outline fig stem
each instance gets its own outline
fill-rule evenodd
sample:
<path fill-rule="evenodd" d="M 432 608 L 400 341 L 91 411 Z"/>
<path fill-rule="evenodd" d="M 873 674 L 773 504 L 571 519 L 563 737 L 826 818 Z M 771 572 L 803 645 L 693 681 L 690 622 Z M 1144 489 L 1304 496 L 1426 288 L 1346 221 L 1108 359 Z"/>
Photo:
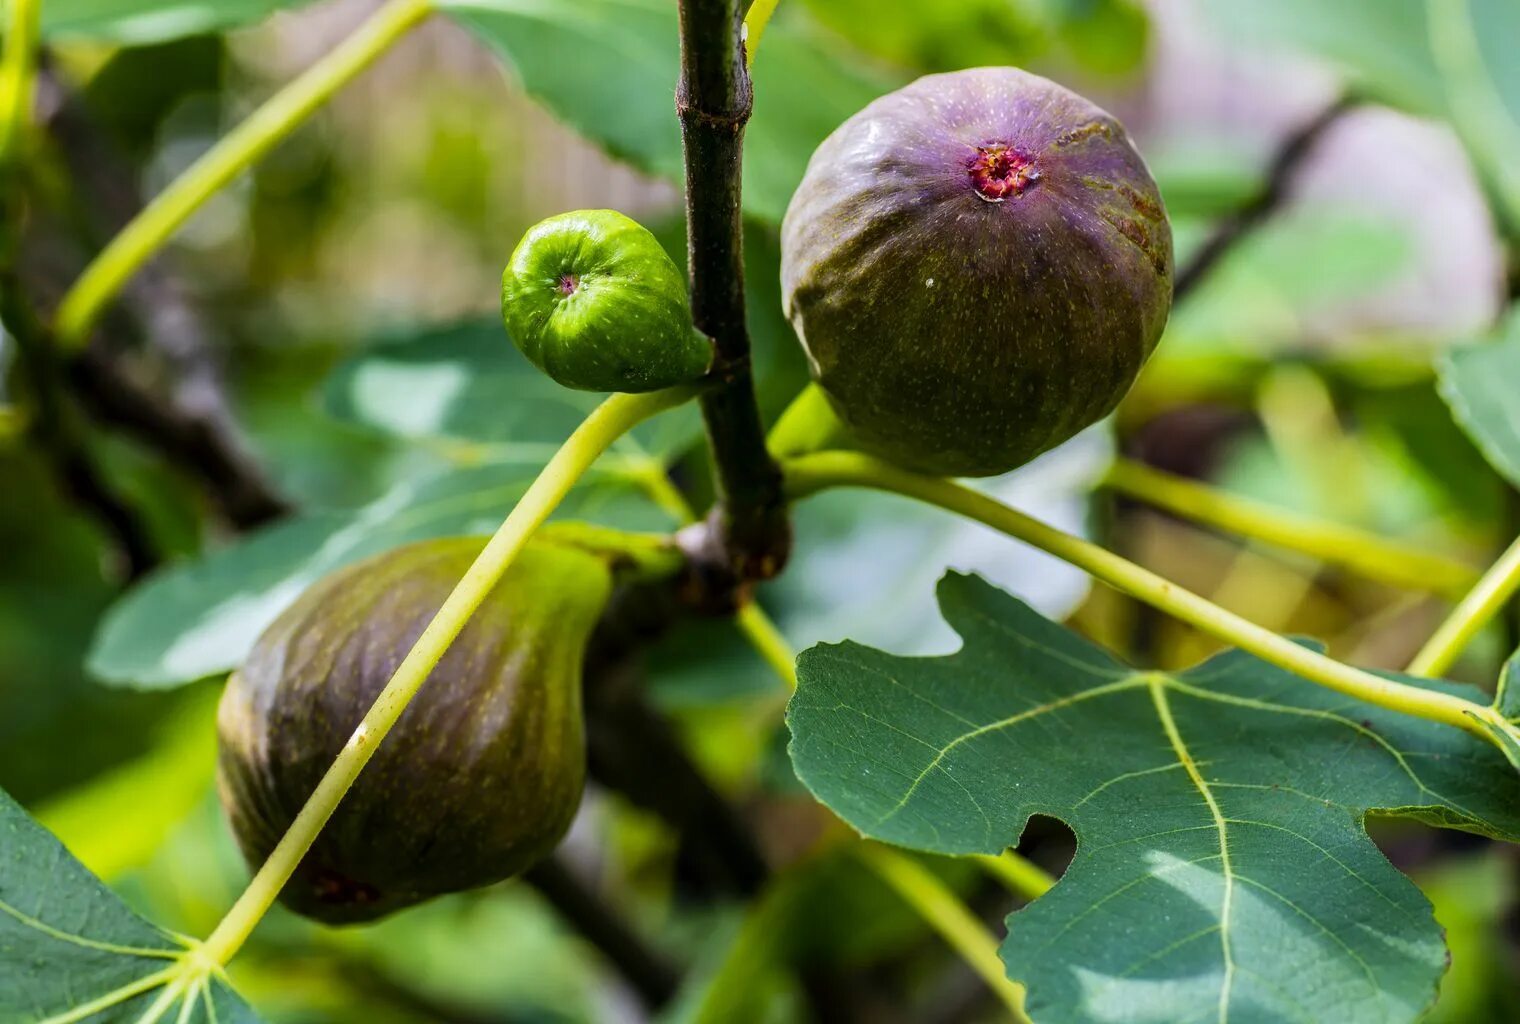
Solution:
<path fill-rule="evenodd" d="M 20 144 L 32 112 L 40 28 L 40 0 L 10 0 L 6 18 L 4 50 L 0 58 L 0 167 L 9 164 Z"/>
<path fill-rule="evenodd" d="M 211 197 L 293 131 L 337 92 L 434 11 L 432 0 L 389 0 L 349 37 L 279 91 L 207 151 L 146 206 L 98 253 L 65 295 L 58 308 L 55 327 L 59 343 L 67 349 L 83 345 L 104 307 L 119 293 L 127 280 Z"/>
<path fill-rule="evenodd" d="M 1240 497 L 1128 459 L 1116 459 L 1100 483 L 1115 492 L 1197 522 L 1352 570 L 1367 578 L 1400 587 L 1460 597 L 1478 580 L 1478 570 L 1462 561 L 1437 554 L 1418 551 L 1365 531 L 1300 515 Z"/>
<path fill-rule="evenodd" d="M 752 597 L 742 605 L 735 614 L 735 623 L 750 645 L 785 684 L 788 692 L 794 692 L 798 683 L 795 667 L 796 654 L 775 623 Z"/>
<path fill-rule="evenodd" d="M 696 387 L 687 386 L 639 395 L 614 394 L 599 405 L 568 438 L 518 502 L 409 651 L 291 825 L 242 894 L 204 944 L 205 955 L 218 964 L 227 964 L 274 901 L 363 768 L 474 612 L 488 596 L 536 531 L 598 457 L 615 441 L 645 419 L 695 397 Z"/>
<path fill-rule="evenodd" d="M 867 487 L 915 499 L 974 520 L 1070 563 L 1103 582 L 1202 631 L 1321 686 L 1386 709 L 1459 728 L 1491 743 L 1509 758 L 1520 733 L 1494 709 L 1445 693 L 1387 679 L 1328 657 L 1255 624 L 1095 544 L 1056 529 L 964 485 L 903 470 L 880 459 L 854 452 L 825 452 L 787 461 L 783 466 L 789 498 L 798 499 L 838 485 Z"/>
<path fill-rule="evenodd" d="M 681 66 L 676 105 L 682 128 L 690 294 L 694 326 L 714 341 L 715 357 L 710 373 L 713 384 L 700 398 L 717 481 L 719 538 L 730 569 L 740 582 L 770 578 L 781 572 L 790 549 L 790 529 L 777 466 L 767 451 L 754 384 L 745 300 L 742 217 L 742 161 L 744 129 L 753 108 L 752 88 L 742 54 L 742 23 L 737 0 L 681 0 L 679 7 Z"/>
<path fill-rule="evenodd" d="M 1438 628 L 1409 664 L 1408 671 L 1415 675 L 1439 677 L 1451 668 L 1471 640 L 1505 605 L 1520 588 L 1520 538 L 1517 538 L 1458 604 Z"/>

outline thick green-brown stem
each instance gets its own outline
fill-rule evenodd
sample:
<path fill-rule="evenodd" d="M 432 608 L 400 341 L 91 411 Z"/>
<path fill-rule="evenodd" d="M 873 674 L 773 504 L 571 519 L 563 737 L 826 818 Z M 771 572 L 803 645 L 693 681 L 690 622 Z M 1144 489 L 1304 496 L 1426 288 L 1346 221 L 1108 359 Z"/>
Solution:
<path fill-rule="evenodd" d="M 680 0 L 681 70 L 676 104 L 682 127 L 685 162 L 689 276 L 694 323 L 715 342 L 714 384 L 700 398 L 716 468 L 720 504 L 716 520 L 732 570 L 740 581 L 773 577 L 785 563 L 791 539 L 778 469 L 768 454 L 754 387 L 746 320 L 743 269 L 741 182 L 743 133 L 752 109 L 752 91 L 741 44 L 741 12 L 736 0 Z"/>

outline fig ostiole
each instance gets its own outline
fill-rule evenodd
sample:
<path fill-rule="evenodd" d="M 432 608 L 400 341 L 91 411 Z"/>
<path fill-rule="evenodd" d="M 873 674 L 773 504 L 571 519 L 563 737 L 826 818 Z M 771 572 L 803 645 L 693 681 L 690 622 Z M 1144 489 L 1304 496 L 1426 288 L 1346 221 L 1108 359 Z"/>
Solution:
<path fill-rule="evenodd" d="M 838 128 L 816 151 L 782 222 L 784 309 L 807 351 L 813 375 L 860 447 L 908 468 L 937 475 L 984 476 L 1012 470 L 1108 414 L 1126 393 L 1162 333 L 1171 303 L 1173 260 L 1170 228 L 1156 184 L 1119 123 L 1090 101 L 1046 79 L 1011 68 L 981 68 L 925 77 L 873 102 Z"/>
<path fill-rule="evenodd" d="M 612 575 L 604 559 L 583 549 L 535 541 L 526 548 L 448 650 L 338 807 L 280 895 L 281 902 L 303 915 L 334 924 L 371 920 L 434 896 L 494 883 L 519 873 L 552 851 L 577 812 L 586 770 L 580 683 L 585 646 L 612 590 Z M 272 851 L 392 674 L 486 543 L 481 537 L 418 541 L 338 571 L 315 583 L 259 637 L 244 665 L 230 679 L 219 708 L 219 790 L 234 833 L 249 863 L 256 868 Z"/>
<path fill-rule="evenodd" d="M 587 210 L 553 216 L 530 228 L 512 254 L 502 278 L 502 319 L 511 338 L 532 363 L 560 384 L 578 390 L 641 393 L 692 382 L 706 374 L 714 355 L 711 341 L 694 328 L 683 274 L 650 231 L 619 212 L 608 210 Z"/>

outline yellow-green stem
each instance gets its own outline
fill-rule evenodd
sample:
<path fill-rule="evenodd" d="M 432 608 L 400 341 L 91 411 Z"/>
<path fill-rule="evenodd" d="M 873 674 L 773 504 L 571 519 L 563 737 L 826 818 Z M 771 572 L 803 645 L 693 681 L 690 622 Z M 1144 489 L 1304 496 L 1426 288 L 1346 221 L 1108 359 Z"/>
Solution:
<path fill-rule="evenodd" d="M 1200 523 L 1251 538 L 1353 570 L 1364 577 L 1400 587 L 1460 596 L 1478 579 L 1477 569 L 1457 560 L 1416 550 L 1366 532 L 1272 508 L 1124 458 L 1112 464 L 1103 482 L 1114 491 Z"/>
<path fill-rule="evenodd" d="M 761 38 L 780 0 L 753 0 L 744 19 L 746 61 L 747 65 L 752 66 Z"/>
<path fill-rule="evenodd" d="M 1448 671 L 1474 636 L 1497 614 L 1520 587 L 1520 538 L 1518 538 L 1461 601 L 1410 663 L 1408 670 L 1411 674 L 1438 677 Z"/>
<path fill-rule="evenodd" d="M 1515 737 L 1520 735 L 1492 709 L 1455 696 L 1389 680 L 1335 660 L 1263 628 L 1095 544 L 1053 528 L 980 493 L 952 481 L 918 475 L 864 454 L 828 451 L 783 463 L 788 495 L 797 499 L 834 486 L 861 486 L 895 493 L 937 506 L 979 522 L 1062 559 L 1102 581 L 1205 632 L 1317 684 L 1383 708 L 1461 728 L 1505 750 L 1492 728 Z"/>
<path fill-rule="evenodd" d="M 1009 980 L 998 952 L 996 938 L 965 906 L 963 902 L 936 877 L 916 861 L 887 847 L 867 842 L 858 848 L 858 856 L 901 898 L 918 912 L 986 983 L 1019 1022 L 1029 1022 L 1023 1008 L 1024 988 Z"/>
<path fill-rule="evenodd" d="M 292 824 L 245 891 L 204 944 L 205 957 L 223 965 L 237 952 L 279 893 L 356 778 L 467 621 L 493 589 L 535 531 L 544 522 L 578 480 L 610 444 L 642 420 L 693 397 L 693 388 L 680 388 L 644 395 L 614 395 L 597 407 L 556 453 L 508 516 L 400 664 Z"/>
<path fill-rule="evenodd" d="M 735 621 L 741 631 L 756 651 L 786 685 L 789 692 L 796 689 L 795 655 L 788 642 L 775 624 L 755 601 L 749 600 L 736 612 Z"/>
<path fill-rule="evenodd" d="M 348 38 L 267 101 L 242 123 L 218 142 L 141 211 L 89 265 L 61 301 L 55 326 L 60 343 L 68 347 L 83 344 L 104 307 L 117 295 L 125 283 L 204 202 L 262 156 L 433 11 L 431 0 L 390 0 Z"/>
<path fill-rule="evenodd" d="M 0 58 L 0 166 L 9 163 L 21 141 L 30 118 L 33 101 L 40 21 L 40 0 L 10 0 L 5 25 L 4 50 Z"/>
<path fill-rule="evenodd" d="M 1010 849 L 998 856 L 984 855 L 974 855 L 974 859 L 1014 894 L 1026 900 L 1033 900 L 1043 895 L 1054 886 L 1056 879 L 1037 865 Z"/>

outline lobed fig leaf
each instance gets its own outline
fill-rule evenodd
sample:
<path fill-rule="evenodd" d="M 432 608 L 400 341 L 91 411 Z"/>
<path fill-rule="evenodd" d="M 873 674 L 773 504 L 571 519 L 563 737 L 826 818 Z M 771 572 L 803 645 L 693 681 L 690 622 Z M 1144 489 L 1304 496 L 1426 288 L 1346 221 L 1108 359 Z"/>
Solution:
<path fill-rule="evenodd" d="M 546 855 L 562 837 L 577 809 L 586 771 L 580 683 L 584 649 L 612 589 L 606 560 L 576 548 L 536 541 L 528 546 L 449 649 L 338 808 L 280 896 L 283 903 L 300 913 L 332 924 L 371 920 L 433 896 L 494 883 L 518 873 Z M 242 668 L 231 677 L 219 710 L 219 789 L 236 838 L 251 866 L 266 859 L 409 649 L 486 543 L 481 538 L 446 538 L 399 547 L 327 576 L 309 589 L 261 635 Z"/>
<path fill-rule="evenodd" d="M 911 469 L 942 475 L 983 476 L 1012 470 L 1108 414 L 1126 393 L 1163 331 L 1171 301 L 1173 258 L 1170 228 L 1157 187 L 1119 123 L 1089 101 L 1045 79 L 1011 68 L 981 68 L 925 77 L 875 101 L 842 125 L 817 150 L 783 220 L 782 280 L 786 312 L 808 352 L 813 373 L 860 446 Z"/>
<path fill-rule="evenodd" d="M 573 389 L 641 393 L 695 381 L 707 371 L 712 359 L 712 343 L 693 328 L 684 276 L 651 233 L 630 218 L 611 210 L 592 210 L 556 215 L 531 228 L 515 249 L 503 274 L 502 307 L 506 330 L 529 360 L 560 384 Z"/>

